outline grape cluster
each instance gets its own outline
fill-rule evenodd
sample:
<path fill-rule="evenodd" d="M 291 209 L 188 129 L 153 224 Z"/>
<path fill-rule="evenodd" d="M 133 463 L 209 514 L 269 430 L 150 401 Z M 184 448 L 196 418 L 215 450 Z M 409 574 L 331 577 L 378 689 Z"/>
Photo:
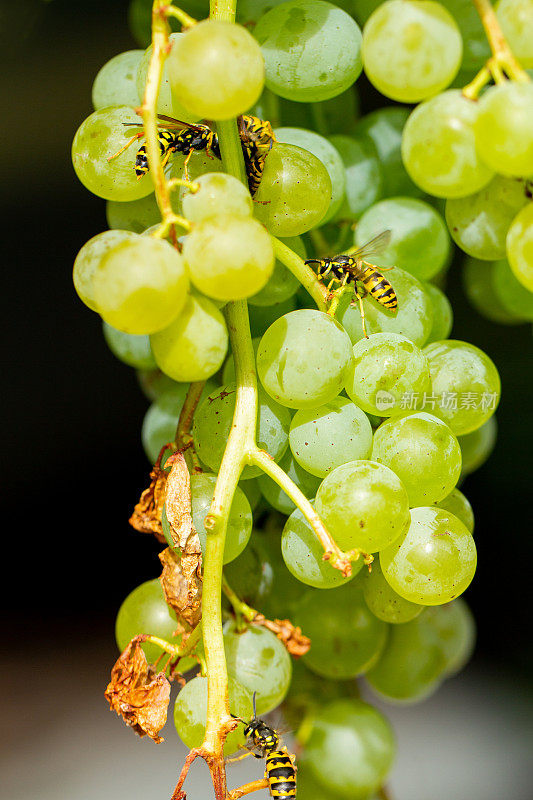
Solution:
<path fill-rule="evenodd" d="M 106 200 L 109 229 L 83 245 L 74 263 L 74 285 L 81 300 L 102 318 L 105 340 L 117 358 L 137 370 L 140 386 L 151 402 L 142 425 L 142 444 L 152 465 L 164 444 L 172 441 L 190 383 L 205 382 L 190 432 L 201 469 L 191 477 L 192 517 L 203 551 L 208 534 L 204 524 L 233 424 L 237 386 L 225 305 L 247 300 L 257 376 L 257 442 L 313 506 L 341 551 L 361 554 L 347 575 L 329 563 L 306 513 L 258 465 L 245 465 L 231 506 L 224 553 L 225 577 L 238 599 L 273 619 L 291 619 L 311 640 L 311 648 L 294 666 L 281 640 L 268 628 L 245 625 L 226 600 L 224 636 L 231 712 L 242 720 L 251 720 L 254 691 L 259 716 L 285 702 L 286 715 L 297 729 L 305 716 L 298 790 L 302 800 L 369 799 L 382 787 L 394 757 L 394 734 L 383 715 L 359 697 L 355 679 L 364 676 L 367 687 L 389 701 L 415 702 L 426 697 L 465 665 L 474 646 L 474 622 L 462 595 L 477 569 L 472 507 L 457 486 L 489 457 L 496 435 L 494 413 L 500 398 L 499 372 L 487 354 L 468 342 L 450 338 L 454 314 L 443 290 L 455 243 L 465 254 L 465 292 L 479 311 L 502 325 L 533 320 L 533 87 L 518 63 L 492 59 L 493 73 L 484 64 L 490 53 L 478 15 L 461 0 L 338 0 L 239 0 L 236 24 L 209 18 L 172 35 L 155 111 L 190 125 L 207 120 L 213 130 L 245 112 L 272 123 L 275 136 L 254 195 L 209 151 L 172 154 L 166 167 L 179 241 L 161 221 L 152 171 L 137 179 L 135 154 L 144 141 L 138 115 L 152 53 L 152 46 L 115 55 L 99 72 L 93 86 L 94 111 L 76 132 L 71 153 L 76 174 L 89 191 Z M 306 258 L 317 260 L 361 246 L 386 229 L 390 240 L 370 266 L 394 288 L 398 309 L 392 312 L 369 294 L 362 300 L 367 338 L 352 288 L 324 287 L 318 311 L 301 283 Z M 136 587 L 119 610 L 116 633 L 119 649 L 140 632 L 170 640 L 177 621 L 155 579 Z M 173 714 L 177 731 L 188 747 L 201 745 L 206 724 L 207 684 L 204 668 L 179 691 Z M 524 67 L 533 67 L 532 0 L 501 0 L 496 16 L 511 48 Z M 385 98 L 417 106 L 386 105 L 361 117 L 355 82 L 362 72 Z M 143 48 L 150 43 L 150 0 L 132 0 L 129 17 L 132 31 Z M 187 0 L 183 10 L 202 19 L 209 13 L 206 1 Z M 242 723 L 226 740 L 227 755 L 245 744 Z M 201 644 L 179 669 L 206 664 Z M 156 645 L 144 644 L 148 660 L 156 661 Z M 327 311 L 333 295 L 338 302 L 335 315 Z M 172 543 L 164 510 L 163 532 Z"/>

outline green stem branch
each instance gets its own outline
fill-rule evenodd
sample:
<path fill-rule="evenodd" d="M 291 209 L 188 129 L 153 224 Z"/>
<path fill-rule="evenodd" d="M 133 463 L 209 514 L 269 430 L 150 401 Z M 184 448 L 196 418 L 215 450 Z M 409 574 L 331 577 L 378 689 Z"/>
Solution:
<path fill-rule="evenodd" d="M 327 300 L 328 292 L 326 288 L 318 279 L 314 271 L 290 248 L 278 239 L 271 235 L 271 238 L 276 258 L 284 264 L 300 282 L 302 286 L 306 289 L 316 303 L 318 309 L 325 312 L 327 311 Z"/>

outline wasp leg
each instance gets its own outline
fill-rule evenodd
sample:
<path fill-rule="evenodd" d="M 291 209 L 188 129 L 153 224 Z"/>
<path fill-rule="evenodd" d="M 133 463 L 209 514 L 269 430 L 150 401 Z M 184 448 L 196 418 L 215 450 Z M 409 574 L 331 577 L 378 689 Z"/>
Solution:
<path fill-rule="evenodd" d="M 188 164 L 191 158 L 194 151 L 193 149 L 190 149 L 185 159 L 184 166 L 184 172 L 185 180 L 188 181 L 190 180 L 188 170 Z"/>
<path fill-rule="evenodd" d="M 389 271 L 395 268 L 394 266 L 391 266 L 386 268 L 382 267 L 379 267 L 379 272 Z M 362 263 L 373 268 L 373 269 L 377 269 L 376 265 L 369 263 L 371 262 L 362 261 Z"/>
<path fill-rule="evenodd" d="M 343 285 L 334 291 L 329 293 L 327 300 L 328 303 L 327 314 L 333 317 L 335 317 L 336 312 L 340 301 L 347 288 L 346 285 Z"/>
<path fill-rule="evenodd" d="M 114 159 L 127 149 L 132 144 L 137 140 L 144 137 L 144 132 L 135 135 L 118 151 L 107 159 L 108 162 Z"/>
<path fill-rule="evenodd" d="M 369 338 L 366 328 L 365 317 L 364 309 L 362 300 L 363 299 L 356 288 L 354 292 L 356 298 L 359 304 L 362 326 L 363 333 L 365 338 Z M 365 297 L 367 293 L 365 289 Z"/>

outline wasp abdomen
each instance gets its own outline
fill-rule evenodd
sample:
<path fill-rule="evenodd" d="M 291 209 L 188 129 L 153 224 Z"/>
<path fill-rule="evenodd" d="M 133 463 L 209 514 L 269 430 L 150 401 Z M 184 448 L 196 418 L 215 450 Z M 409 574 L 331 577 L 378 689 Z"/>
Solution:
<path fill-rule="evenodd" d="M 270 795 L 275 798 L 291 798 L 296 796 L 296 771 L 293 760 L 286 750 L 286 749 L 270 752 L 266 757 L 265 776 L 269 783 Z"/>
<path fill-rule="evenodd" d="M 397 306 L 397 297 L 393 288 L 388 280 L 381 275 L 378 271 L 371 267 L 367 267 L 361 275 L 359 279 L 371 296 L 378 302 L 386 308 L 390 310 L 396 310 Z"/>

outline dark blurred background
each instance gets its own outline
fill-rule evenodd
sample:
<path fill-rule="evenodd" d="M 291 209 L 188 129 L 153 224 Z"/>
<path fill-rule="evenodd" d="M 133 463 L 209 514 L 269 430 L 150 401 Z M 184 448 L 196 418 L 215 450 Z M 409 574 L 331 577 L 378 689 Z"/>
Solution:
<path fill-rule="evenodd" d="M 114 657 L 113 621 L 120 602 L 137 583 L 160 574 L 156 543 L 131 529 L 126 521 L 148 475 L 149 466 L 140 443 L 140 425 L 148 404 L 137 385 L 134 372 L 114 358 L 103 341 L 99 318 L 80 303 L 72 287 L 71 272 L 76 252 L 89 238 L 106 228 L 104 201 L 89 194 L 76 179 L 70 160 L 70 144 L 78 126 L 91 112 L 91 86 L 97 71 L 115 53 L 138 46 L 129 33 L 126 20 L 127 0 L 79 2 L 0 1 L 3 145 L 1 149 L 5 355 L 3 366 L 3 485 L 7 552 L 4 559 L 2 643 L 6 645 L 7 687 L 13 687 L 14 719 L 23 736 L 50 722 L 49 713 L 32 707 L 27 688 L 59 667 L 70 676 L 60 708 L 70 709 L 79 692 L 76 675 L 88 676 L 103 688 Z M 533 420 L 531 326 L 503 327 L 485 321 L 466 303 L 455 263 L 449 274 L 447 289 L 456 314 L 452 337 L 472 342 L 490 354 L 500 372 L 504 392 L 497 416 L 500 436 L 490 461 L 466 480 L 462 488 L 474 506 L 479 563 L 476 577 L 466 596 L 478 623 L 478 642 L 471 673 L 495 676 L 496 685 L 519 685 L 527 695 L 531 658 L 531 463 Z M 384 103 L 380 97 L 361 80 L 363 113 Z M 18 706 L 19 692 L 29 705 Z M 413 725 L 419 709 L 410 709 Z"/>

